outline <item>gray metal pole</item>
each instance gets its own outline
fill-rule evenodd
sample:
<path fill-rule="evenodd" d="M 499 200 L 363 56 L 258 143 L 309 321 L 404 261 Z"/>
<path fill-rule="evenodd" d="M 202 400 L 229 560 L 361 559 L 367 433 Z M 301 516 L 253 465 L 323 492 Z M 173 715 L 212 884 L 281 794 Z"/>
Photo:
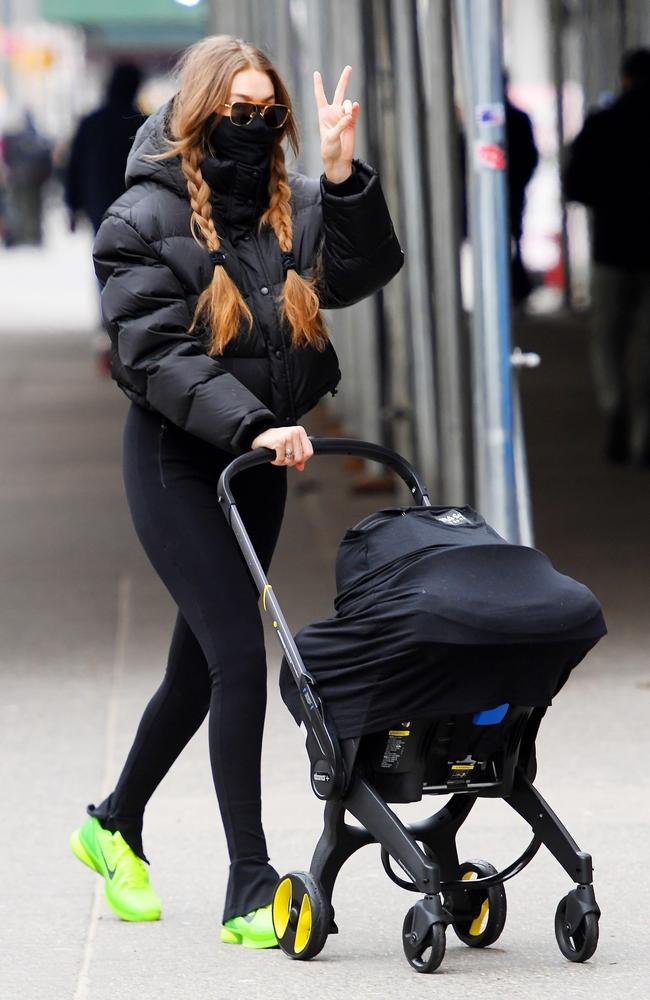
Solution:
<path fill-rule="evenodd" d="M 513 436 L 513 409 L 510 318 L 509 235 L 505 165 L 505 124 L 503 98 L 502 29 L 500 0 L 455 0 L 462 69 L 465 122 L 466 126 L 470 232 L 473 252 L 474 300 L 472 323 L 474 386 L 474 421 L 478 503 L 482 512 L 498 532 L 513 543 L 519 540 Z"/>
<path fill-rule="evenodd" d="M 422 472 L 431 494 L 437 498 L 439 491 L 439 469 L 437 439 L 433 347 L 433 326 L 431 312 L 430 236 L 428 222 L 428 211 L 423 211 L 423 195 L 427 188 L 427 166 L 425 160 L 422 129 L 419 117 L 414 113 L 405 113 L 399 117 L 401 184 L 404 212 L 404 232 L 407 264 L 405 271 L 409 299 L 413 402 L 412 409 L 417 451 L 416 463 Z M 419 57 L 417 50 L 417 14 L 414 0 L 405 0 L 399 7 L 393 22 L 395 51 L 395 81 L 397 106 L 402 109 L 418 109 L 421 101 L 415 70 Z"/>
<path fill-rule="evenodd" d="M 557 128 L 558 154 L 558 167 L 561 172 L 563 162 L 565 141 L 564 116 L 564 43 L 566 20 L 566 13 L 563 0 L 551 0 L 552 59 Z M 562 275 L 562 303 L 565 308 L 570 308 L 573 302 L 566 203 L 560 182 L 560 208 L 561 212 L 560 233 L 560 244 Z"/>
<path fill-rule="evenodd" d="M 429 155 L 429 182 L 431 194 L 433 270 L 433 309 L 435 320 L 435 355 L 436 361 L 440 459 L 440 501 L 454 503 L 470 496 L 471 434 L 470 396 L 471 392 L 470 355 L 461 303 L 460 282 L 460 210 L 461 196 L 458 169 L 460 163 L 458 131 L 454 107 L 450 0 L 427 4 L 423 33 L 424 68 L 427 87 L 427 132 Z"/>
<path fill-rule="evenodd" d="M 392 212 L 398 234 L 403 238 L 406 228 L 401 158 L 404 146 L 401 129 L 400 103 L 395 86 L 393 0 L 364 0 L 365 16 L 362 28 L 365 38 L 372 46 L 365 51 L 374 59 L 374 107 L 372 111 L 377 138 L 377 161 L 373 165 L 381 168 L 382 185 Z M 381 419 L 385 428 L 390 428 L 386 443 L 402 454 L 413 454 L 415 438 L 413 430 L 412 395 L 410 381 L 411 362 L 410 349 L 411 306 L 408 285 L 410 259 L 400 274 L 382 291 L 382 306 L 385 322 L 384 367 L 385 389 Z"/>

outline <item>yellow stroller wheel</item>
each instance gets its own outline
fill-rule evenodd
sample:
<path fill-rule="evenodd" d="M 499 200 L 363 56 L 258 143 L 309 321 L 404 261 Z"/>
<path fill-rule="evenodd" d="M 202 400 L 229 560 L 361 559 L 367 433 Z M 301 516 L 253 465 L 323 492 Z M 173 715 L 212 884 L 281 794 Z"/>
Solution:
<path fill-rule="evenodd" d="M 320 884 L 311 874 L 303 872 L 291 872 L 281 878 L 275 890 L 272 907 L 273 923 L 279 946 L 288 957 L 295 960 L 308 960 L 320 953 L 327 939 L 331 923 L 331 906 L 326 897 Z"/>
<path fill-rule="evenodd" d="M 463 918 L 454 920 L 453 929 L 460 940 L 471 948 L 483 948 L 495 943 L 504 929 L 507 913 L 507 905 L 505 888 L 501 883 L 485 889 L 468 889 L 466 902 L 464 908 L 471 911 L 469 915 Z M 471 884 L 474 880 L 497 874 L 496 868 L 488 862 L 480 860 L 464 862 L 460 867 L 458 878 Z"/>

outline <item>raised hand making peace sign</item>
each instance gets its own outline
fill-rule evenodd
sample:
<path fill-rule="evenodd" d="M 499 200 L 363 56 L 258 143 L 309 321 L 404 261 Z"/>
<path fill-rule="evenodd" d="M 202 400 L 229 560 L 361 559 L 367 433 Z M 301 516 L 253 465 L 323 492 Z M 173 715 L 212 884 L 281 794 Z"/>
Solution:
<path fill-rule="evenodd" d="M 360 108 L 359 103 L 345 98 L 345 92 L 353 69 L 348 65 L 343 69 L 335 91 L 333 102 L 329 104 L 326 97 L 320 72 L 314 71 L 314 90 L 318 112 L 321 143 L 321 154 L 326 178 L 333 183 L 341 183 L 349 177 L 352 171 L 352 163 L 355 141 L 355 128 Z"/>

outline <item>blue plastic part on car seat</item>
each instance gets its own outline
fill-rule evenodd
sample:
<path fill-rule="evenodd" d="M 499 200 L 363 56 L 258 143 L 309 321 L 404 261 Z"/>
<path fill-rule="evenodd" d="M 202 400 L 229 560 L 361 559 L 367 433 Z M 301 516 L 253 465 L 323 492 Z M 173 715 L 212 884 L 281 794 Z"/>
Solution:
<path fill-rule="evenodd" d="M 505 717 L 510 706 L 506 703 L 493 708 L 475 713 L 472 720 L 473 724 L 478 726 L 495 725 L 501 723 Z"/>

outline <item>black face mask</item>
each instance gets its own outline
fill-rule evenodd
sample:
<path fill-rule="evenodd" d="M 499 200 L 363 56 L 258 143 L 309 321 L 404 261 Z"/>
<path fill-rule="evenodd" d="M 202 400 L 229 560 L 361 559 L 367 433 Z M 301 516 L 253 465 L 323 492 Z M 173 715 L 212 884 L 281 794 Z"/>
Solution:
<path fill-rule="evenodd" d="M 249 124 L 244 126 L 233 125 L 228 116 L 223 116 L 209 133 L 209 144 L 217 157 L 261 168 L 268 165 L 272 148 L 278 138 L 278 130 L 269 128 L 261 116 L 257 114 Z"/>

